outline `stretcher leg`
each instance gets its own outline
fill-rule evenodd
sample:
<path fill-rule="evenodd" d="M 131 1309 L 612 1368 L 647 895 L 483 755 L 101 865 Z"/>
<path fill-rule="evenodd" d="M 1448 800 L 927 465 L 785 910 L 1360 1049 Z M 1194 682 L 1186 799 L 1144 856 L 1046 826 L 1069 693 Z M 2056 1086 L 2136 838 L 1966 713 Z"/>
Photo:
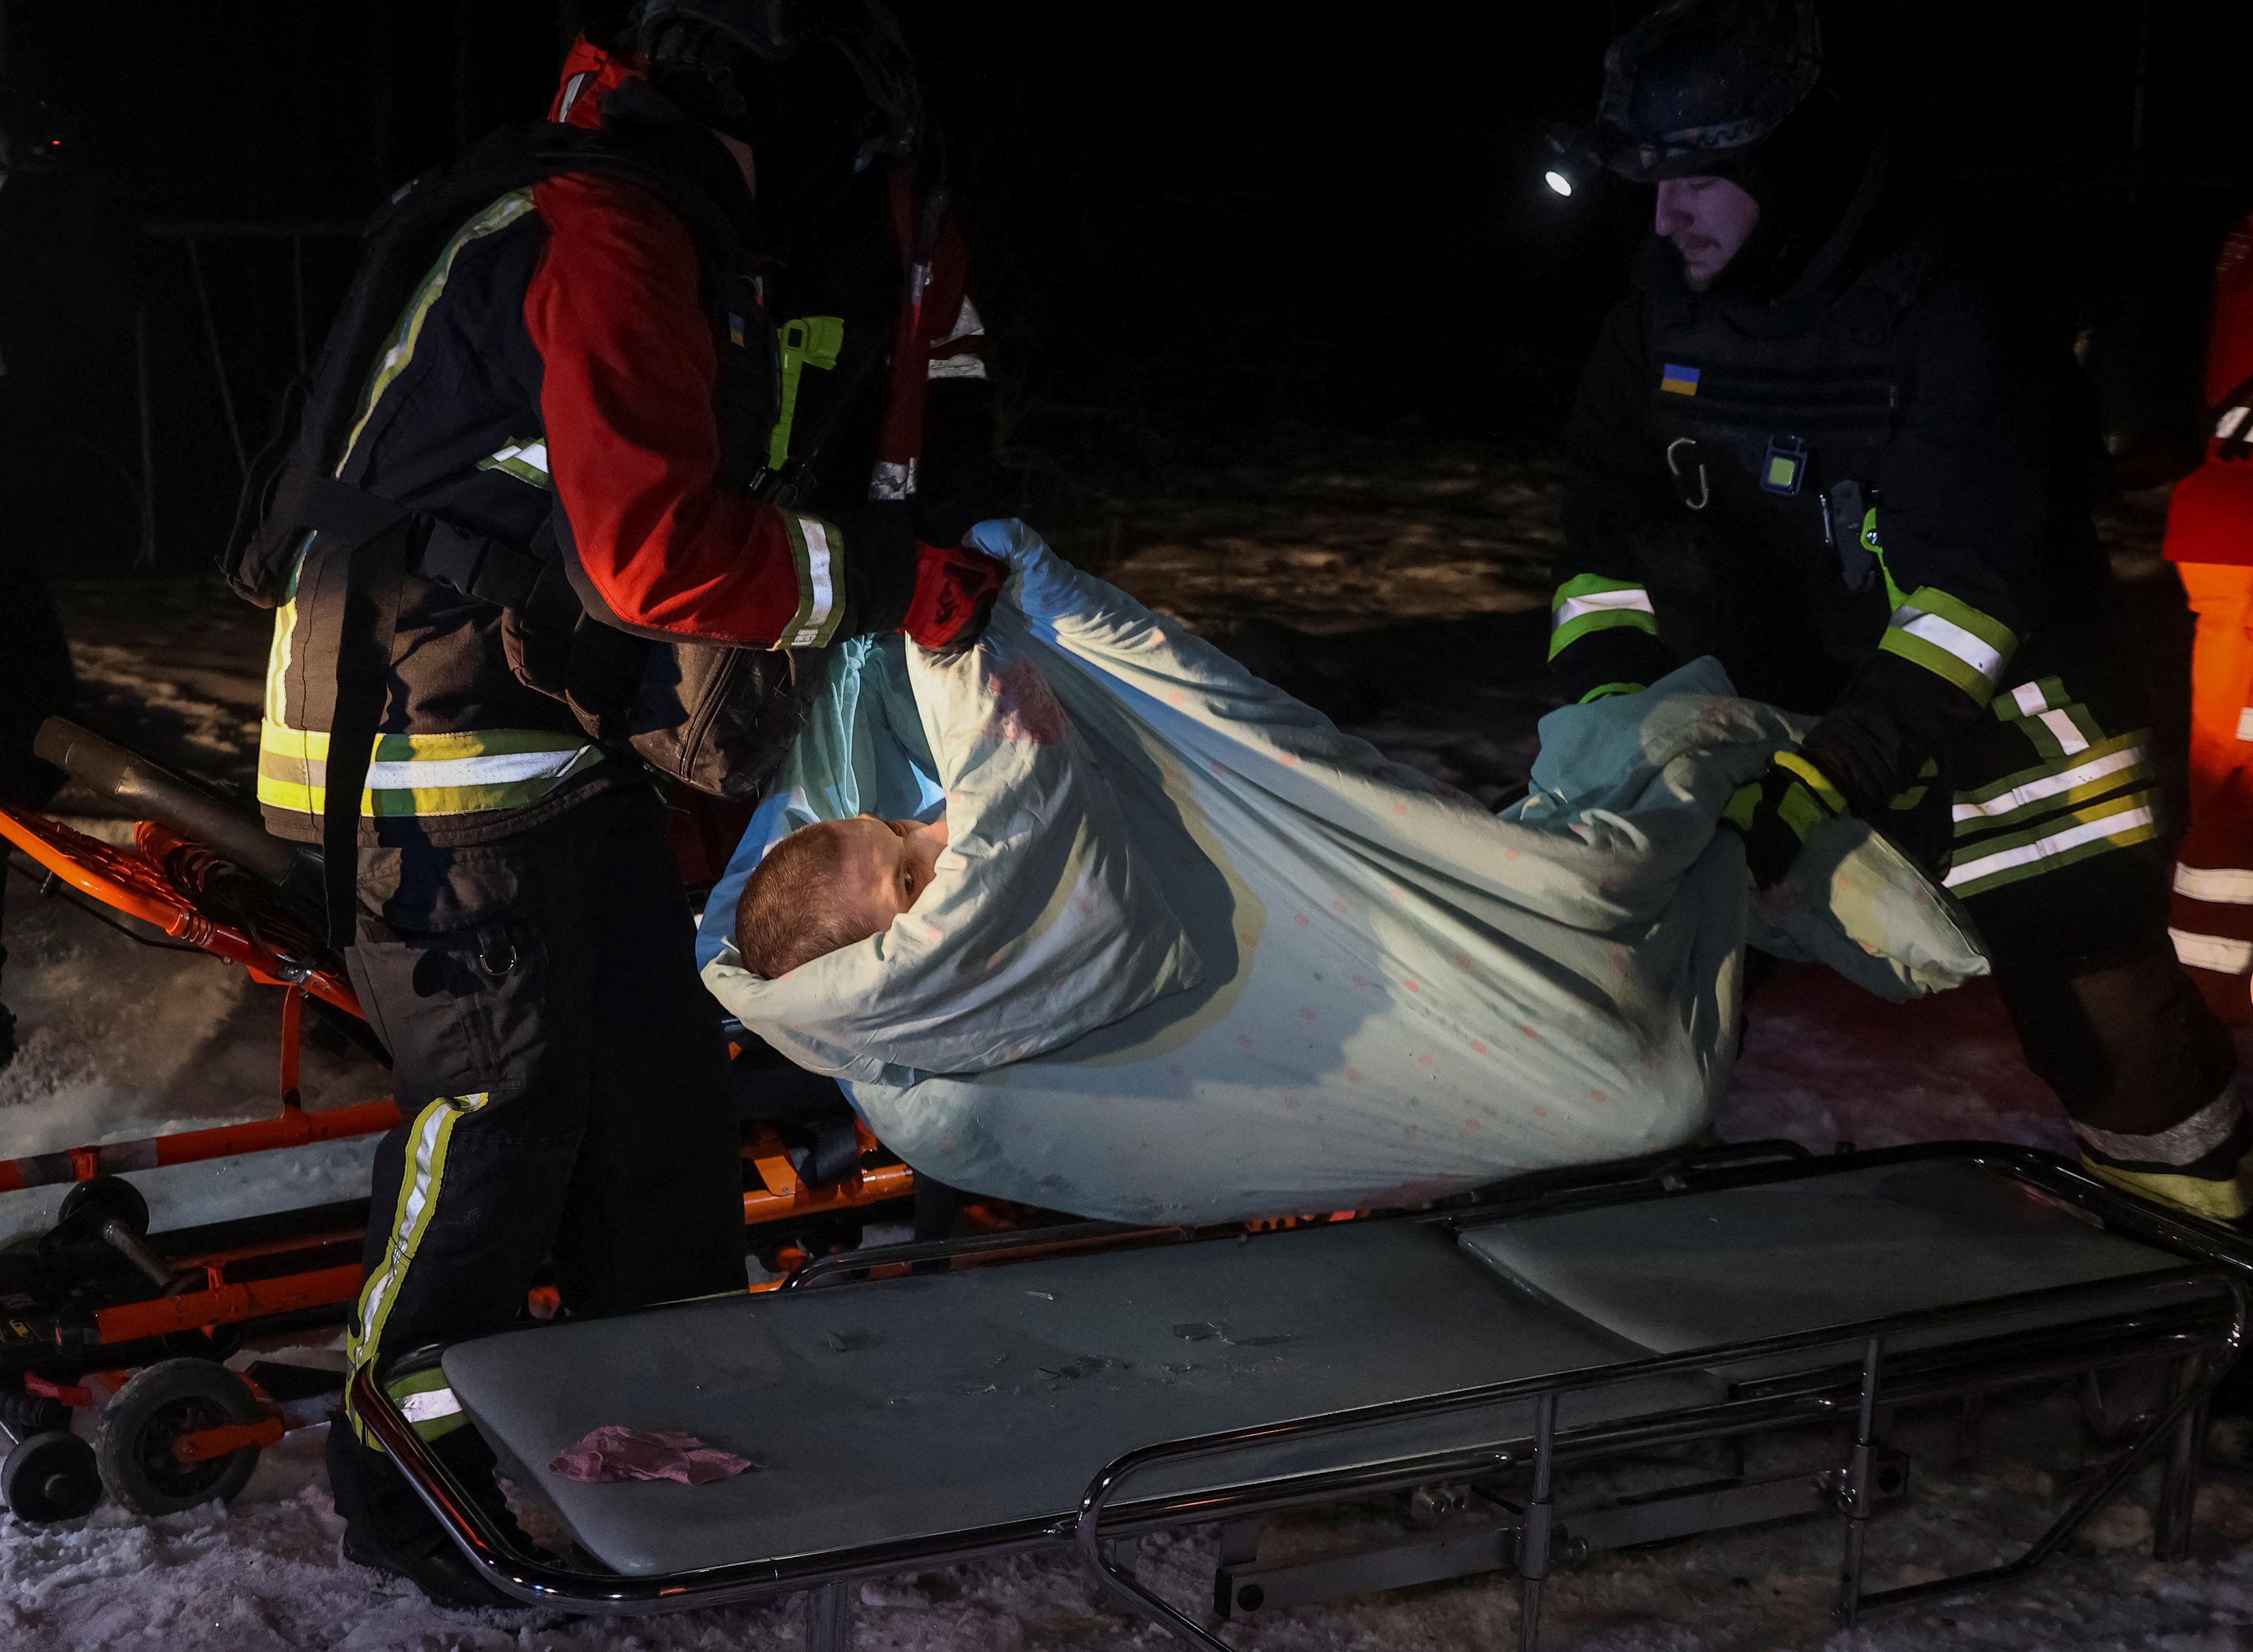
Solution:
<path fill-rule="evenodd" d="M 2202 1393 L 2190 1405 L 2173 1429 L 2169 1457 L 2154 1516 L 2153 1559 L 2170 1562 L 2189 1557 L 2196 1488 L 2199 1482 L 2209 1405 Z M 2176 1363 L 2173 1384 L 2178 1397 L 2194 1392 L 2201 1388 L 2203 1362 L 2194 1356 Z"/>
<path fill-rule="evenodd" d="M 851 1635 L 851 1610 L 844 1583 L 829 1583 L 806 1593 L 806 1652 L 849 1652 Z"/>

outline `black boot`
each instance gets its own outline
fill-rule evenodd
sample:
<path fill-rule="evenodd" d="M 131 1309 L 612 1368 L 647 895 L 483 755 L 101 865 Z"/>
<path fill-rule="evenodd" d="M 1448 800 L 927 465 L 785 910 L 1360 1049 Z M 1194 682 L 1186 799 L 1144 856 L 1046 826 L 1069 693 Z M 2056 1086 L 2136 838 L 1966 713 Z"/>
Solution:
<path fill-rule="evenodd" d="M 525 1610 L 527 1604 L 505 1594 L 484 1579 L 386 1454 L 362 1444 L 340 1416 L 331 1428 L 326 1455 L 336 1509 L 346 1523 L 341 1549 L 345 1560 L 408 1579 L 435 1602 L 461 1610 Z M 461 1428 L 434 1443 L 433 1448 L 506 1535 L 529 1548 L 492 1479 L 493 1457 L 474 1428 Z"/>

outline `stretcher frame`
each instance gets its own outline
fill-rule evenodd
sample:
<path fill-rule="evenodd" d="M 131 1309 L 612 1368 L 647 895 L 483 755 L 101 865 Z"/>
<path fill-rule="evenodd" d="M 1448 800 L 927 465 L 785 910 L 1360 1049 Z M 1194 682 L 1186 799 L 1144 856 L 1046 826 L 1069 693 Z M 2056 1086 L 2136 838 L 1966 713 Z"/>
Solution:
<path fill-rule="evenodd" d="M 394 1406 L 384 1384 L 435 1363 L 443 1349 L 421 1349 L 353 1382 L 353 1408 L 480 1573 L 510 1598 L 597 1616 L 728 1605 L 807 1591 L 809 1648 L 841 1652 L 848 1639 L 846 1584 L 890 1573 L 1037 1551 L 1070 1551 L 1111 1598 L 1190 1645 L 1229 1652 L 1228 1643 L 1137 1579 L 1121 1546 L 1159 1529 L 1218 1524 L 1224 1528 L 1215 1605 L 1223 1617 L 1280 1585 L 1297 1600 L 1499 1570 L 1516 1572 L 1521 1591 L 1520 1648 L 1538 1647 L 1544 1586 L 1558 1563 L 1576 1554 L 1827 1509 L 1843 1523 L 1838 1621 L 1851 1627 L 1864 1612 L 2023 1577 L 2054 1553 L 2158 1451 L 2166 1457 L 2153 1550 L 2163 1559 L 2187 1552 L 2209 1392 L 2245 1342 L 2253 1252 L 2224 1229 L 2173 1216 L 2107 1186 L 2059 1157 L 2009 1144 L 1939 1143 L 1817 1159 L 1782 1142 L 1520 1179 L 1458 1209 L 1373 1218 L 1447 1223 L 1459 1230 L 1513 1217 L 1713 1191 L 1880 1166 L 1950 1159 L 2003 1175 L 2070 1212 L 2184 1259 L 2180 1267 L 1803 1330 L 1149 1445 L 1117 1456 L 1091 1479 L 1076 1515 L 673 1573 L 631 1577 L 589 1572 L 526 1551 L 504 1535 Z M 2009 1563 L 1926 1583 L 1868 1591 L 1861 1578 L 1866 1528 L 1878 1506 L 1905 1489 L 1906 1461 L 1883 1445 L 1884 1421 L 1899 1405 L 1977 1398 L 1990 1390 L 2155 1360 L 2169 1364 L 2171 1394 L 2163 1406 L 2026 1551 Z M 1406 1457 L 1176 1495 L 1126 1497 L 1132 1481 L 1153 1468 L 1284 1439 L 1304 1440 L 1515 1400 L 1534 1402 L 1534 1432 L 1470 1450 Z M 1532 1494 L 1515 1506 L 1499 1502 L 1470 1543 L 1460 1530 L 1376 1551 L 1262 1569 L 1234 1538 L 1259 1517 L 1284 1510 L 1478 1481 L 1509 1470 L 1530 1473 Z M 1581 1516 L 1557 1499 L 1559 1470 L 1658 1447 L 1801 1429 L 1849 1418 L 1854 1428 L 1847 1456 L 1818 1480 L 1697 1487 Z M 1568 1395 L 1780 1355 L 1859 1343 L 1859 1367 L 1818 1380 L 1803 1373 L 1670 1413 L 1559 1429 L 1557 1404 Z M 800 1272 L 786 1289 L 810 1290 L 843 1272 L 996 1265 L 1075 1249 L 1209 1242 L 1239 1231 L 1091 1225 L 840 1256 Z M 2050 1330 L 1887 1356 L 1889 1337 L 2087 1300 L 2091 1316 Z M 2184 1286 L 2205 1287 L 2204 1300 L 2183 1301 Z"/>

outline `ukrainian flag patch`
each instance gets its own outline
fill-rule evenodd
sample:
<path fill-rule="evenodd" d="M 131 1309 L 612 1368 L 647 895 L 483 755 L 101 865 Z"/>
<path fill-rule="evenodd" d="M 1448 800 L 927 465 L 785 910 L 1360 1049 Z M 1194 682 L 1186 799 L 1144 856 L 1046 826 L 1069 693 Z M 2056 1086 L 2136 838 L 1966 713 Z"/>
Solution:
<path fill-rule="evenodd" d="M 1700 372 L 1697 367 L 1669 363 L 1663 366 L 1660 391 L 1691 396 L 1697 394 Z"/>

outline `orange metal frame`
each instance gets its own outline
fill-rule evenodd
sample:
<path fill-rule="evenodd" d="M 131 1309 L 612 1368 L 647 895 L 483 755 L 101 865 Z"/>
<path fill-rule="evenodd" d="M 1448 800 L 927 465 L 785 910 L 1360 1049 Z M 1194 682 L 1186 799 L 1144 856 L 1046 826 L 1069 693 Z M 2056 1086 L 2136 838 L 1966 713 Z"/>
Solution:
<path fill-rule="evenodd" d="M 306 993 L 364 1020 L 350 983 L 340 973 L 296 967 L 256 938 L 199 913 L 164 875 L 161 857 L 180 840 L 154 822 L 136 822 L 132 852 L 112 846 L 38 813 L 0 806 L 0 834 L 60 882 L 132 917 L 246 969 L 255 980 L 284 988 L 279 1080 L 282 1110 L 277 1117 L 130 1142 L 0 1162 L 0 1193 L 61 1180 L 85 1181 L 108 1170 L 186 1163 L 382 1133 L 400 1121 L 401 1112 L 391 1099 L 310 1113 L 301 1106 L 299 1045 Z M 233 1250 L 183 1261 L 206 1274 L 203 1287 L 96 1311 L 97 1342 L 108 1346 L 348 1301 L 359 1291 L 363 1272 L 358 1261 L 245 1282 L 230 1282 L 225 1273 L 235 1263 L 359 1237 L 339 1233 Z M 833 1213 L 906 1197 L 913 1191 L 912 1169 L 899 1163 L 861 1168 L 827 1186 L 812 1188 L 800 1181 L 777 1133 L 764 1127 L 742 1150 L 756 1177 L 743 1198 L 747 1225 Z M 861 1127 L 863 1152 L 880 1145 Z"/>

